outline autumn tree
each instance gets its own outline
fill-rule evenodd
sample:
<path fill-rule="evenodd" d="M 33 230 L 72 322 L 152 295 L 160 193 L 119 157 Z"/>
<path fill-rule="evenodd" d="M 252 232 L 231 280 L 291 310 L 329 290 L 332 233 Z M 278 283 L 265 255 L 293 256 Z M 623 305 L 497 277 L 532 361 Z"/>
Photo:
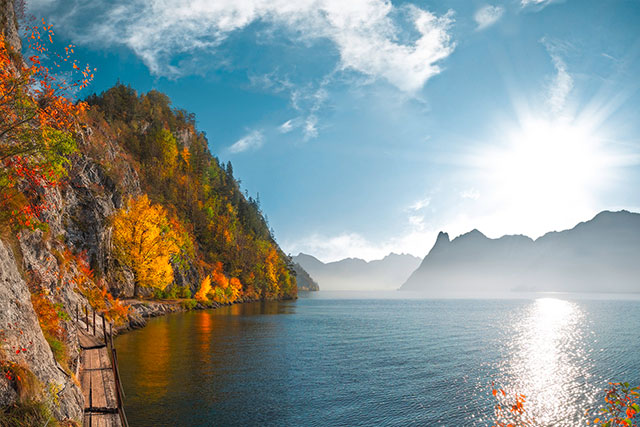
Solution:
<path fill-rule="evenodd" d="M 73 138 L 77 128 L 77 119 L 86 107 L 86 103 L 74 103 L 71 98 L 71 92 L 85 87 L 94 76 L 87 66 L 81 70 L 76 61 L 72 61 L 73 45 L 66 46 L 64 56 L 53 53 L 47 49 L 46 42 L 53 43 L 51 26 L 42 21 L 42 27 L 32 26 L 28 38 L 30 55 L 26 61 L 6 43 L 4 37 L 0 34 L 0 220 L 9 221 L 14 225 L 32 228 L 43 227 L 41 215 L 48 207 L 41 198 L 42 190 L 57 185 L 66 172 L 67 157 L 77 149 Z M 68 72 L 82 73 L 82 77 L 70 83 L 59 76 Z M 40 58 L 47 58 L 46 65 Z M 65 62 L 69 70 L 64 69 Z"/>
<path fill-rule="evenodd" d="M 146 194 L 135 198 L 129 198 L 123 208 L 117 211 L 113 219 L 113 240 L 116 256 L 123 264 L 130 268 L 134 275 L 134 296 L 138 296 L 140 287 L 149 287 L 163 290 L 173 281 L 173 271 L 170 263 L 173 256 L 179 253 L 179 238 L 171 227 L 166 211 L 163 207 L 157 204 L 152 204 Z"/>

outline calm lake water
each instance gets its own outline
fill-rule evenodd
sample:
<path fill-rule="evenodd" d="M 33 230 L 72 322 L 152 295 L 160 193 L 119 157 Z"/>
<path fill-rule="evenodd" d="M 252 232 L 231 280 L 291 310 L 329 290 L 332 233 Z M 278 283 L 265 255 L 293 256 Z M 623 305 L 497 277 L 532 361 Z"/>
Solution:
<path fill-rule="evenodd" d="M 584 297 L 568 295 L 536 295 L 518 299 L 431 299 L 407 298 L 404 293 L 368 294 L 318 292 L 291 302 L 245 304 L 214 310 L 176 314 L 151 320 L 146 328 L 123 335 L 116 342 L 126 397 L 126 409 L 131 426 L 268 425 L 272 426 L 383 425 L 461 426 L 490 425 L 495 401 L 491 393 L 491 381 L 510 391 L 525 393 L 529 410 L 543 426 L 585 426 L 584 410 L 602 402 L 602 390 L 608 380 L 621 380 L 640 385 L 640 302 L 637 297 Z"/>

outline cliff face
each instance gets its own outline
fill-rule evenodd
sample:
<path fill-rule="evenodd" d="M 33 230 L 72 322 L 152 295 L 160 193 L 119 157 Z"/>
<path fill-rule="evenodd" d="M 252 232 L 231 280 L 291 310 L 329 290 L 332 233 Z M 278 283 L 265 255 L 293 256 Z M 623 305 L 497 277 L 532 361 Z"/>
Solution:
<path fill-rule="evenodd" d="M 7 42 L 15 51 L 19 52 L 21 49 L 21 41 L 19 35 L 17 21 L 14 6 L 14 0 L 0 0 L 0 32 L 4 35 Z"/>
<path fill-rule="evenodd" d="M 28 373 L 19 380 L 15 378 L 10 380 L 7 376 L 0 376 L 0 406 L 12 405 L 21 400 L 34 398 L 46 401 L 57 419 L 82 419 L 83 398 L 78 386 L 69 372 L 65 372 L 55 360 L 51 349 L 42 332 L 32 305 L 29 289 L 20 274 L 13 253 L 0 241 L 0 319 L 2 344 L 1 351 L 4 365 L 11 367 L 14 363 L 21 367 L 27 367 L 41 387 L 40 396 L 29 395 L 28 384 L 31 380 Z M 69 341 L 77 341 L 74 328 L 70 328 Z M 75 357 L 71 357 L 72 363 L 77 366 L 78 358 L 76 351 Z M 8 370 L 16 376 L 22 371 Z"/>
<path fill-rule="evenodd" d="M 602 212 L 591 220 L 581 223 L 569 230 L 548 233 L 534 241 L 526 236 L 504 236 L 498 239 L 491 239 L 476 230 L 458 237 L 450 241 L 446 233 L 441 233 L 431 251 L 401 289 L 427 291 L 433 293 L 463 292 L 468 293 L 497 292 L 518 290 L 535 291 L 593 292 L 640 292 L 637 279 L 640 273 L 637 260 L 640 255 L 640 214 L 621 211 L 617 212 Z"/>

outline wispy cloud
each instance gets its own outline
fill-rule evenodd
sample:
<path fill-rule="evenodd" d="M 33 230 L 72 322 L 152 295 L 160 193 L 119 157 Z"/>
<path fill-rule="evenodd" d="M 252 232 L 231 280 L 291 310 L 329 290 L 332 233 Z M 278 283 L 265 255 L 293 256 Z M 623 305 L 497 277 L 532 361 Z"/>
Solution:
<path fill-rule="evenodd" d="M 287 133 L 293 130 L 294 129 L 294 125 L 293 120 L 295 119 L 290 119 L 280 125 L 278 129 L 279 129 L 280 133 Z"/>
<path fill-rule="evenodd" d="M 295 42 L 305 42 L 320 39 L 329 39 L 339 52 L 338 69 L 355 71 L 363 75 L 386 80 L 400 89 L 411 92 L 420 89 L 428 79 L 440 72 L 439 62 L 451 54 L 454 48 L 449 31 L 454 15 L 450 12 L 440 16 L 412 5 L 396 6 L 385 0 L 356 0 L 350 1 L 302 0 L 293 2 L 289 0 L 228 0 L 206 1 L 169 0 L 159 1 L 137 0 L 93 1 L 89 6 L 80 0 L 65 2 L 53 0 L 46 5 L 53 10 L 54 5 L 61 22 L 74 34 L 77 42 L 127 45 L 143 60 L 154 74 L 175 77 L 194 72 L 202 72 L 201 68 L 206 66 L 199 55 L 216 51 L 232 33 L 240 31 L 257 22 L 283 30 L 283 34 Z M 86 23 L 87 7 L 100 12 L 100 18 Z M 83 11 L 85 23 L 81 26 L 79 10 Z M 408 26 L 413 26 L 413 32 L 408 31 Z"/>
<path fill-rule="evenodd" d="M 427 197 L 422 199 L 418 200 L 408 207 L 409 210 L 414 211 L 418 211 L 423 209 L 429 206 L 431 202 L 431 197 Z"/>
<path fill-rule="evenodd" d="M 533 6 L 544 7 L 549 4 L 553 2 L 555 0 L 521 0 L 521 5 L 524 9 L 524 7 Z"/>
<path fill-rule="evenodd" d="M 229 147 L 229 151 L 232 153 L 238 153 L 246 151 L 260 148 L 264 143 L 264 136 L 262 132 L 257 130 L 254 130 L 234 143 L 234 144 Z"/>
<path fill-rule="evenodd" d="M 316 138 L 318 136 L 317 121 L 318 123 L 317 115 L 311 114 L 306 118 L 304 125 L 304 129 L 303 131 L 305 140 Z"/>
<path fill-rule="evenodd" d="M 565 107 L 567 98 L 573 88 L 574 84 L 573 78 L 568 71 L 568 67 L 560 55 L 562 51 L 566 48 L 562 45 L 543 39 L 542 42 L 548 51 L 555 69 L 556 73 L 548 88 L 547 103 L 552 113 L 557 114 L 561 113 Z"/>
<path fill-rule="evenodd" d="M 496 23 L 503 16 L 505 11 L 504 7 L 500 6 L 485 5 L 476 11 L 474 18 L 477 24 L 477 30 L 482 30 Z"/>

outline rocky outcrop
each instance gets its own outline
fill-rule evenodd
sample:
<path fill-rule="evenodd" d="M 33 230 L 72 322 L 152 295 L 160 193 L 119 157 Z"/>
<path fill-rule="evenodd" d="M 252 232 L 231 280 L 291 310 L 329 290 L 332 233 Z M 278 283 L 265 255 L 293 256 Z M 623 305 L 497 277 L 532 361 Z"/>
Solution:
<path fill-rule="evenodd" d="M 39 325 L 37 317 L 31 302 L 31 295 L 27 286 L 20 274 L 13 253 L 0 240 L 0 302 L 2 306 L 0 310 L 0 325 L 2 325 L 2 359 L 7 363 L 14 363 L 32 372 L 42 386 L 40 397 L 48 403 L 56 418 L 78 420 L 82 417 L 83 398 L 79 388 L 69 373 L 64 371 L 56 361 Z M 17 380 L 9 381 L 3 375 L 0 379 L 0 404 L 5 406 L 16 402 L 20 385 Z"/>

